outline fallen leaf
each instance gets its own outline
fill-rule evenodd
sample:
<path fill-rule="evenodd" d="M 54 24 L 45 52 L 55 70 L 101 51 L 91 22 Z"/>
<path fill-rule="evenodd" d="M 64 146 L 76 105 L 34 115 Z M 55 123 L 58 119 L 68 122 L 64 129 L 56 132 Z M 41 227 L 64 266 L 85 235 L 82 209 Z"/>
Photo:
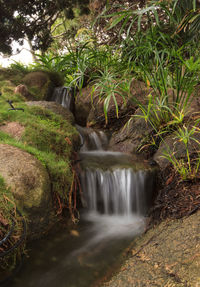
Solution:
<path fill-rule="evenodd" d="M 70 145 L 72 145 L 72 144 L 69 138 L 67 137 L 65 137 L 65 141 Z"/>
<path fill-rule="evenodd" d="M 70 233 L 72 236 L 79 237 L 79 232 L 75 230 L 71 230 Z"/>

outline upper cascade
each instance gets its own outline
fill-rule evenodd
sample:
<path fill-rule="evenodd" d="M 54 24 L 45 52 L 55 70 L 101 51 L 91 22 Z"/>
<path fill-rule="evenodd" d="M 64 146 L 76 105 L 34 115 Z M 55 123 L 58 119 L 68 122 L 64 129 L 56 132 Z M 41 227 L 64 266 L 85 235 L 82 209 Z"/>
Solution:
<path fill-rule="evenodd" d="M 74 108 L 74 93 L 73 89 L 69 87 L 63 86 L 64 87 L 59 87 L 55 88 L 53 94 L 51 98 L 51 102 L 52 101 L 56 102 L 60 104 L 65 108 L 73 112 Z"/>
<path fill-rule="evenodd" d="M 80 150 L 81 152 L 92 151 L 96 150 L 97 151 L 101 151 L 106 150 L 108 144 L 108 140 L 107 137 L 104 132 L 100 131 L 95 131 L 89 128 L 86 128 L 76 125 L 76 127 L 80 134 L 82 145 Z"/>

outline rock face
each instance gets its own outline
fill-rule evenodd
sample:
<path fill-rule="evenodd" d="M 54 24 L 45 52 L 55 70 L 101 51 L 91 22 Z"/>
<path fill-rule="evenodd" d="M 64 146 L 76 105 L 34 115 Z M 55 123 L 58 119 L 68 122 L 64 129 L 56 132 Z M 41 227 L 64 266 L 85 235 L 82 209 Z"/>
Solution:
<path fill-rule="evenodd" d="M 86 126 L 87 121 L 89 125 L 101 126 L 105 125 L 104 104 L 104 99 L 105 99 L 104 95 L 100 98 L 98 89 L 95 91 L 93 86 L 89 86 L 84 88 L 78 96 L 76 102 L 76 110 L 75 117 L 78 124 L 82 126 Z M 127 92 L 119 90 L 114 94 L 115 98 L 118 108 L 119 117 L 129 117 L 131 113 L 134 113 L 138 105 L 138 101 L 144 103 L 146 100 L 146 96 L 153 90 L 146 86 L 143 82 L 133 79 L 131 83 L 130 90 L 130 97 L 127 96 Z M 115 102 L 112 96 L 107 110 L 108 116 L 108 124 L 114 121 L 114 125 L 116 125 L 117 118 Z M 121 127 L 123 124 L 125 122 L 119 119 L 117 125 Z M 91 104 L 91 100 L 93 100 L 93 104 Z"/>
<path fill-rule="evenodd" d="M 167 221 L 163 222 L 158 226 L 150 230 L 145 234 L 135 240 L 134 244 L 129 251 L 130 257 L 123 265 L 119 273 L 111 279 L 111 281 L 102 286 L 115 287 L 121 286 L 125 287 L 156 286 L 160 287 L 167 286 L 175 286 L 179 287 L 188 286 L 199 286 L 200 282 L 199 272 L 200 260 L 199 252 L 200 248 L 200 240 L 199 242 L 200 227 L 199 222 L 200 218 L 200 212 L 180 220 Z"/>
<path fill-rule="evenodd" d="M 78 93 L 77 95 L 75 107 L 75 119 L 77 124 L 81 126 L 86 126 L 88 117 L 89 114 L 92 106 L 91 102 L 91 98 L 93 89 L 93 87 L 89 85 L 89 86 L 86 87 L 82 89 L 81 93 Z M 97 95 L 95 93 L 94 97 L 96 98 Z"/>
<path fill-rule="evenodd" d="M 112 150 L 117 151 L 125 152 L 129 152 L 133 153 L 137 151 L 143 141 L 144 141 L 145 137 L 148 137 L 149 135 L 153 130 L 153 128 L 141 117 L 136 117 L 141 115 L 141 111 L 137 110 L 134 115 L 136 115 L 130 121 L 125 124 L 125 126 L 120 129 L 120 131 L 115 132 L 112 136 L 110 142 L 110 146 Z"/>
<path fill-rule="evenodd" d="M 50 181 L 49 176 L 45 168 L 38 160 L 28 153 L 16 147 L 11 146 L 6 144 L 0 144 L 0 174 L 4 179 L 6 184 L 11 190 L 15 200 L 17 206 L 22 212 L 25 216 L 27 220 L 28 228 L 28 235 L 31 239 L 37 237 L 41 236 L 44 231 L 48 229 L 50 217 L 53 210 L 52 206 Z"/>

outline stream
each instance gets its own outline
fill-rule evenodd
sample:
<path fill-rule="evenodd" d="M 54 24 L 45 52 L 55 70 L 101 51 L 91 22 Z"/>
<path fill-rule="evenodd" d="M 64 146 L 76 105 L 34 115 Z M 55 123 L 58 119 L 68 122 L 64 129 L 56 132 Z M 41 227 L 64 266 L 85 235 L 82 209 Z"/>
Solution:
<path fill-rule="evenodd" d="M 38 241 L 33 242 L 27 246 L 28 250 L 28 256 L 25 260 L 22 268 L 14 280 L 9 286 L 14 287 L 82 287 L 97 286 L 100 279 L 108 274 L 117 266 L 122 262 L 125 250 L 137 235 L 145 231 L 145 216 L 151 203 L 152 194 L 154 186 L 154 177 L 150 169 L 145 166 L 143 162 L 129 155 L 117 152 L 107 151 L 108 140 L 106 136 L 103 132 L 76 126 L 81 138 L 82 144 L 80 152 L 80 180 L 82 191 L 82 205 L 85 207 L 80 211 L 81 218 L 80 223 L 69 230 L 63 229 L 53 233 Z M 56 96 L 60 103 L 65 102 L 57 96 Z"/>

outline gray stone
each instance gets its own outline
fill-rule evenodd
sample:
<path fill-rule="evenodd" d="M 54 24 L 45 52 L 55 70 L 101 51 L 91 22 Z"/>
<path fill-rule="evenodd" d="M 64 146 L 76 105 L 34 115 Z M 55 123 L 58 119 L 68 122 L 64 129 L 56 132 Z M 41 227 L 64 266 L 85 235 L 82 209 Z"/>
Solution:
<path fill-rule="evenodd" d="M 110 148 L 115 151 L 128 152 L 129 152 L 133 153 L 137 151 L 140 146 L 145 140 L 153 130 L 153 129 L 149 123 L 145 121 L 145 119 L 139 116 L 142 116 L 141 112 L 138 108 L 134 115 L 126 124 L 121 130 L 114 133 L 111 138 L 110 143 Z"/>

